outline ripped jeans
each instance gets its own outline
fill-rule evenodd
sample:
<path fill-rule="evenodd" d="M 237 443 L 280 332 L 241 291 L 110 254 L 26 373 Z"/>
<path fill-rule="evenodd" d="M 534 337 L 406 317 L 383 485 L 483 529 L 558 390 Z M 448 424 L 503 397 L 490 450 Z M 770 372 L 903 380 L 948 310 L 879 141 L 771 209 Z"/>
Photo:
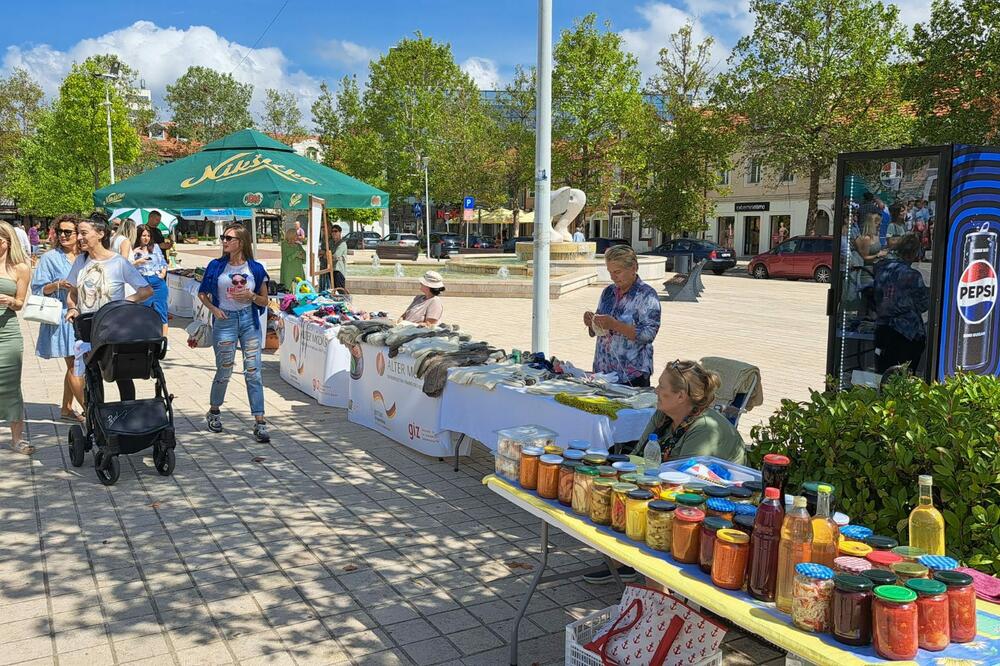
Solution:
<path fill-rule="evenodd" d="M 261 366 L 261 350 L 262 338 L 260 329 L 254 326 L 255 315 L 251 306 L 237 311 L 224 311 L 228 318 L 222 319 L 215 318 L 213 325 L 213 346 L 216 362 L 216 371 L 211 390 L 210 401 L 212 407 L 219 407 L 223 404 L 235 361 L 237 345 L 242 349 L 245 382 L 252 416 L 264 416 L 264 403 Z"/>

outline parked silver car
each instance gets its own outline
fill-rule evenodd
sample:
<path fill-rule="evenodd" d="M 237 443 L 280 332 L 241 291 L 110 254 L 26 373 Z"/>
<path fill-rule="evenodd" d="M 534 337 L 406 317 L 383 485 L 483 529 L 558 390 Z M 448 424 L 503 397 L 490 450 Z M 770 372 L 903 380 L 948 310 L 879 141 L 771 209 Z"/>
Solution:
<path fill-rule="evenodd" d="M 389 233 L 379 241 L 378 246 L 403 247 L 411 247 L 419 244 L 419 238 L 416 234 L 408 233 Z"/>

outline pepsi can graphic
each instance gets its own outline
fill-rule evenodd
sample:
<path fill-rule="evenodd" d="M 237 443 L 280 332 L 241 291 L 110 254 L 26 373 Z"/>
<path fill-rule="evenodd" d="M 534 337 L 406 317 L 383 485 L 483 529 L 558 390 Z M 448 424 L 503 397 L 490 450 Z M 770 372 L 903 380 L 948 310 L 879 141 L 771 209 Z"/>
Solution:
<path fill-rule="evenodd" d="M 972 371 L 984 368 L 990 362 L 993 327 L 993 319 L 998 294 L 997 263 L 997 233 L 989 230 L 988 223 L 966 234 L 963 243 L 962 265 L 963 270 L 958 283 L 956 302 L 959 316 L 956 365 L 957 370 Z"/>

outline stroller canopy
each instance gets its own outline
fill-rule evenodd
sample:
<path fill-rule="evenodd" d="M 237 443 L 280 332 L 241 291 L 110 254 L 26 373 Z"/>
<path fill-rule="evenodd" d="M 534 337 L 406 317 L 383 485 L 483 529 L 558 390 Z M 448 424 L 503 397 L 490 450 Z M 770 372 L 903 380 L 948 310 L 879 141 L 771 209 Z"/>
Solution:
<path fill-rule="evenodd" d="M 162 321 L 156 311 L 145 306 L 127 301 L 115 301 L 102 306 L 94 315 L 91 331 L 91 343 L 94 353 L 107 345 L 145 343 L 159 343 L 163 337 Z"/>

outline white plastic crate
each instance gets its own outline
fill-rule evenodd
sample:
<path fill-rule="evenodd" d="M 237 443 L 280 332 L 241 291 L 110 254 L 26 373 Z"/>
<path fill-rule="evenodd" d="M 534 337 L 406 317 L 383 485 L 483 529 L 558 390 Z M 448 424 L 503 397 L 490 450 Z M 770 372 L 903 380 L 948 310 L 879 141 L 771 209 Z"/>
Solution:
<path fill-rule="evenodd" d="M 603 609 L 566 626 L 565 649 L 565 666 L 602 666 L 602 660 L 598 655 L 585 649 L 584 645 L 594 639 L 597 631 L 620 614 L 617 605 Z M 721 648 L 718 653 L 691 666 L 721 666 L 723 662 Z"/>

